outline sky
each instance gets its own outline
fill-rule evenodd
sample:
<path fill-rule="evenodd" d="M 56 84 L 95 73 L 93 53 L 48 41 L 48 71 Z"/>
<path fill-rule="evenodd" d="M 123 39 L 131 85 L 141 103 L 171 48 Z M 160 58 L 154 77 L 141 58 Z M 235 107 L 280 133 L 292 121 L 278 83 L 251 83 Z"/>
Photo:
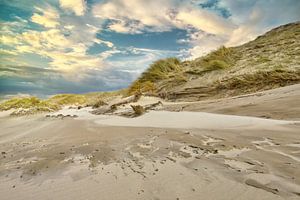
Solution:
<path fill-rule="evenodd" d="M 84 93 L 96 91 L 109 91 L 127 87 L 155 60 L 170 57 L 177 57 L 183 60 L 190 60 L 204 55 L 222 45 L 229 47 L 239 45 L 254 39 L 265 32 L 280 25 L 300 20 L 300 0 L 139 0 L 8 0 L 0 0 L 0 96 L 5 97 L 28 94 L 43 97 L 59 93 Z"/>

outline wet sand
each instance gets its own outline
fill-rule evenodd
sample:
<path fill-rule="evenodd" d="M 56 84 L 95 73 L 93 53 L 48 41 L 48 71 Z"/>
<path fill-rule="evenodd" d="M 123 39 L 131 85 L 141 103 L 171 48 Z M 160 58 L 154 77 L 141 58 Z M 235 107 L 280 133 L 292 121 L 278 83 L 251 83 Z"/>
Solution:
<path fill-rule="evenodd" d="M 79 111 L 83 113 L 77 118 L 47 118 L 41 115 L 37 116 L 12 118 L 3 114 L 0 118 L 0 195 L 2 199 L 130 199 L 249 199 L 300 199 L 300 122 L 293 120 L 288 121 L 212 114 L 203 113 L 152 111 L 140 117 L 131 119 L 114 116 L 95 116 Z"/>

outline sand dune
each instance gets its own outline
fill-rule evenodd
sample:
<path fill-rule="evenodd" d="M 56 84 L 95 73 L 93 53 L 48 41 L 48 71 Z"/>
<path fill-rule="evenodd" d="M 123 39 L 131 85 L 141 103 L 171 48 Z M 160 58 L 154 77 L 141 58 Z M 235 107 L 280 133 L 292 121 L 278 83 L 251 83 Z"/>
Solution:
<path fill-rule="evenodd" d="M 183 111 L 204 112 L 235 115 L 244 116 L 251 116 L 263 118 L 281 119 L 288 120 L 300 120 L 300 84 L 296 84 L 290 86 L 259 92 L 256 93 L 227 98 L 211 100 L 192 102 L 179 102 L 175 104 L 165 104 L 164 110 L 175 111 Z"/>
<path fill-rule="evenodd" d="M 18 117 L 10 117 L 8 112 L 1 112 L 0 117 L 0 192 L 1 200 L 12 199 L 20 200 L 29 199 L 105 199 L 109 200 L 138 199 L 205 199 L 224 200 L 283 199 L 300 199 L 300 121 L 297 121 L 299 114 L 296 107 L 294 115 L 289 115 L 290 109 L 281 115 L 281 120 L 244 116 L 183 111 L 178 112 L 162 111 L 151 111 L 139 117 L 133 118 L 127 118 L 114 115 L 92 115 L 90 107 L 80 109 L 74 108 L 66 108 L 51 115 L 69 117 L 47 117 L 41 115 Z M 232 110 L 239 108 L 243 102 L 255 101 L 258 105 L 243 111 L 245 113 L 257 113 L 259 107 L 263 106 L 261 98 L 268 99 L 266 92 L 259 96 L 254 95 L 237 98 L 231 105 L 228 99 L 210 102 L 210 106 L 217 104 L 231 106 Z M 201 103 L 164 103 L 164 109 L 171 110 L 181 109 L 183 104 L 188 111 L 194 104 L 196 110 Z M 270 91 L 268 95 L 283 95 L 288 88 Z M 283 109 L 281 98 L 273 101 L 273 106 L 280 105 Z M 146 98 L 145 103 L 157 101 L 157 99 Z M 269 112 L 270 108 L 266 105 L 265 110 Z M 127 104 L 122 109 L 130 109 Z"/>

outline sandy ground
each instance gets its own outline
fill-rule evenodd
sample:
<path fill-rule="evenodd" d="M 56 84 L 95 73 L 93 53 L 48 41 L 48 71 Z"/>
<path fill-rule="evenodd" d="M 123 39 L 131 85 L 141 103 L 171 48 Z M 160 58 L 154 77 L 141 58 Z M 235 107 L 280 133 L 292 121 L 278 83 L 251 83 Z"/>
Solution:
<path fill-rule="evenodd" d="M 263 118 L 300 120 L 300 84 L 299 84 L 289 86 L 266 91 L 245 95 L 240 96 L 221 99 L 186 103 L 167 104 L 164 106 L 164 110 L 175 111 L 198 111 L 214 113 L 227 114 L 259 117 Z"/>
<path fill-rule="evenodd" d="M 0 199 L 27 199 L 39 200 L 44 199 L 105 199 L 109 200 L 138 199 L 168 199 L 172 200 L 197 199 L 238 199 L 300 199 L 300 130 L 299 112 L 291 114 L 289 109 L 286 113 L 277 114 L 279 120 L 244 116 L 238 116 L 208 113 L 204 112 L 189 112 L 151 111 L 142 116 L 135 118 L 126 118 L 117 116 L 93 115 L 89 113 L 91 108 L 78 109 L 65 109 L 55 114 L 73 115 L 77 114 L 78 118 L 53 118 L 42 115 L 27 117 L 8 117 L 9 112 L 0 112 Z M 253 102 L 261 107 L 263 101 L 256 98 L 271 98 L 266 95 L 282 95 L 291 88 L 281 88 L 281 92 L 277 90 L 267 92 L 262 95 L 257 95 L 235 98 L 230 106 L 230 100 L 222 105 L 238 109 L 242 102 Z M 176 109 L 181 108 L 182 103 L 174 105 L 164 105 L 169 108 Z M 283 99 L 280 98 L 272 102 L 276 109 Z M 296 88 L 293 92 L 289 93 L 288 97 L 298 95 Z M 199 108 L 208 102 L 198 102 L 195 107 Z M 269 105 L 265 105 L 265 111 L 269 110 Z M 222 104 L 218 101 L 212 104 Z M 255 113 L 255 108 L 249 116 Z M 246 110 L 240 111 L 246 115 Z M 296 106 L 294 110 L 300 109 Z"/>

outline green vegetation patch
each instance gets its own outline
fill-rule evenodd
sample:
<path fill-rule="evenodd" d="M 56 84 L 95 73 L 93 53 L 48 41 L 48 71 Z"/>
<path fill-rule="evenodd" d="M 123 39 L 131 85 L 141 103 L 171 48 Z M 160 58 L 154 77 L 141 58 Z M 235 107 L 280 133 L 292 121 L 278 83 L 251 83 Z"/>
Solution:
<path fill-rule="evenodd" d="M 59 105 L 81 105 L 86 103 L 87 101 L 87 100 L 86 96 L 77 94 L 60 94 L 56 95 L 47 100 L 47 102 L 48 102 Z"/>
<path fill-rule="evenodd" d="M 180 71 L 182 69 L 180 64 L 181 64 L 180 60 L 176 58 L 168 58 L 166 59 L 162 59 L 157 61 L 150 65 L 150 67 L 139 77 L 138 81 L 141 82 L 151 81 L 152 82 L 158 81 L 169 77 L 169 73 L 172 73 Z"/>
<path fill-rule="evenodd" d="M 287 70 L 279 69 L 268 71 L 258 71 L 252 74 L 246 74 L 238 76 L 225 80 L 216 83 L 216 90 L 230 90 L 234 91 L 238 94 L 253 92 L 285 86 L 295 84 L 300 82 L 300 71 Z"/>
<path fill-rule="evenodd" d="M 23 115 L 39 113 L 44 112 L 52 112 L 60 109 L 60 106 L 56 104 L 51 103 L 46 101 L 41 100 L 36 97 L 27 97 L 25 98 L 14 98 L 6 101 L 0 104 L 0 110 L 3 111 L 13 109 L 17 109 L 17 111 L 15 111 L 11 114 L 14 115 Z"/>
<path fill-rule="evenodd" d="M 138 93 L 146 93 L 155 94 L 156 89 L 156 83 L 159 81 L 167 79 L 177 74 L 178 75 L 183 70 L 180 59 L 174 58 L 168 58 L 166 59 L 162 59 L 157 61 L 150 65 L 150 67 L 143 73 L 141 75 L 129 88 L 128 91 L 128 95 L 132 95 Z"/>
<path fill-rule="evenodd" d="M 205 56 L 195 60 L 191 62 L 191 64 L 192 70 L 188 70 L 186 73 L 192 74 L 199 75 L 213 71 L 226 69 L 234 65 L 239 58 L 238 54 L 237 54 L 233 48 L 227 48 L 223 46 L 217 50 L 212 52 Z"/>

